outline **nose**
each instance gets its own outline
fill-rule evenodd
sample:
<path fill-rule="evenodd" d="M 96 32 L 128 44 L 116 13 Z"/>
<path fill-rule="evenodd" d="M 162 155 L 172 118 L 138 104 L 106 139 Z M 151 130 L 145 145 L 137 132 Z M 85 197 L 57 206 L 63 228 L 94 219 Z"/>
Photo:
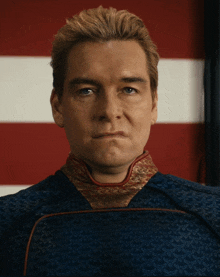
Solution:
<path fill-rule="evenodd" d="M 122 115 L 122 111 L 121 102 L 118 96 L 116 91 L 112 90 L 107 90 L 102 93 L 99 94 L 96 104 L 95 111 L 95 117 L 100 121 L 104 121 L 111 122 L 115 120 L 120 119 Z"/>

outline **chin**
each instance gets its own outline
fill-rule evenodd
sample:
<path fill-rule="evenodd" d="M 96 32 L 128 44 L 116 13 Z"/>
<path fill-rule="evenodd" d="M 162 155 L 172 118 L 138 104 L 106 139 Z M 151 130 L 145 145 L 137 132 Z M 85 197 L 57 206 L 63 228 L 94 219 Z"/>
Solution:
<path fill-rule="evenodd" d="M 141 154 L 136 154 L 132 152 L 128 151 L 104 151 L 106 152 L 102 152 L 96 153 L 98 152 L 93 153 L 88 159 L 89 163 L 95 164 L 100 167 L 118 167 L 130 165 L 135 158 Z"/>
<path fill-rule="evenodd" d="M 133 143 L 129 143 L 126 141 L 118 143 L 118 141 L 113 141 L 113 140 L 107 144 L 103 145 L 102 143 L 97 144 L 91 144 L 75 147 L 77 146 L 71 147 L 71 151 L 74 155 L 82 160 L 90 166 L 95 165 L 99 167 L 118 167 L 130 165 L 135 159 L 143 153 L 143 147 L 141 150 L 140 143 L 136 149 Z"/>

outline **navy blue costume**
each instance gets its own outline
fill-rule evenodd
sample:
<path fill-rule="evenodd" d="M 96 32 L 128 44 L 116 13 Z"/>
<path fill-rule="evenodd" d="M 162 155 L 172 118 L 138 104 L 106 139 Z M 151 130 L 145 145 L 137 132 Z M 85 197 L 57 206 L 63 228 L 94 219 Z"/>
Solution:
<path fill-rule="evenodd" d="M 219 188 L 207 187 L 169 175 L 163 175 L 158 171 L 148 182 L 132 199 L 126 208 L 101 209 L 93 210 L 89 203 L 73 185 L 60 169 L 56 174 L 33 186 L 14 194 L 0 198 L 0 276 L 145 276 L 219 276 L 220 272 L 220 193 Z"/>

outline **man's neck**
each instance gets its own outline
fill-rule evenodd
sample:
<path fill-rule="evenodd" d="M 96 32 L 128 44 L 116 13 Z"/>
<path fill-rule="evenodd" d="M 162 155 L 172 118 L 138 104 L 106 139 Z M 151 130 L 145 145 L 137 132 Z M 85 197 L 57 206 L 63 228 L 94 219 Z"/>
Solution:
<path fill-rule="evenodd" d="M 119 166 L 105 167 L 107 166 L 98 166 L 93 164 L 87 163 L 86 164 L 92 178 L 97 182 L 105 184 L 110 183 L 118 183 L 123 182 L 127 175 L 129 170 L 130 164 L 131 166 L 132 161 L 129 162 L 129 163 Z"/>
<path fill-rule="evenodd" d="M 128 170 L 128 167 L 127 170 L 121 172 L 115 173 L 110 173 L 102 172 L 98 170 L 94 170 L 93 168 L 91 175 L 95 181 L 99 182 L 100 183 L 118 183 L 122 182 L 125 178 L 127 174 Z"/>

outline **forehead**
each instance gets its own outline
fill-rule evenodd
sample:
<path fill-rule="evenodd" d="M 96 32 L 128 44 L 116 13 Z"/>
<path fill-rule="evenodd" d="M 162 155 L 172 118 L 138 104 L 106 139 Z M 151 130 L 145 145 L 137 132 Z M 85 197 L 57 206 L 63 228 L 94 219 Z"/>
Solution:
<path fill-rule="evenodd" d="M 129 76 L 136 76 L 136 75 L 140 77 L 149 78 L 147 66 L 147 60 L 146 55 L 144 51 L 140 45 L 135 41 L 119 41 L 115 41 L 101 42 L 86 42 L 80 43 L 74 46 L 71 50 L 68 56 L 67 66 L 66 79 L 69 79 L 73 77 L 95 77 L 93 78 L 101 77 L 99 78 L 108 76 L 109 79 L 113 79 L 118 78 Z"/>

